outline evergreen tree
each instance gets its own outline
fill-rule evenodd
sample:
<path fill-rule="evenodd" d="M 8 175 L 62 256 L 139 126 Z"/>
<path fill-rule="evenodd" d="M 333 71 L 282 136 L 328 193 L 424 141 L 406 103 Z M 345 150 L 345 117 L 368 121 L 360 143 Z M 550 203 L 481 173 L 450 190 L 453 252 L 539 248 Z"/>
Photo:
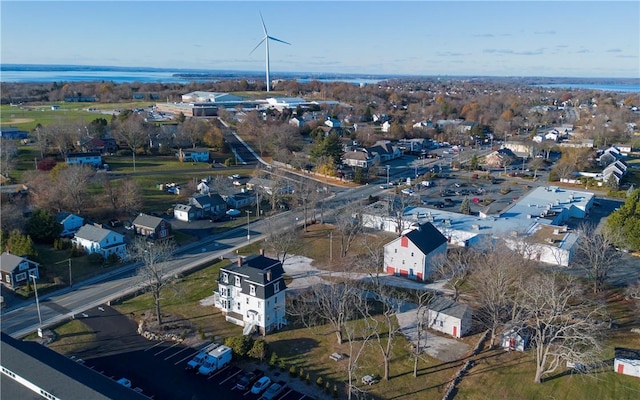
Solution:
<path fill-rule="evenodd" d="M 56 220 L 54 216 L 47 211 L 42 209 L 36 209 L 27 222 L 27 232 L 36 242 L 45 243 L 53 243 L 54 240 L 59 237 L 62 230 L 62 226 Z"/>
<path fill-rule="evenodd" d="M 9 235 L 6 245 L 6 251 L 14 255 L 19 256 L 25 256 L 31 259 L 36 259 L 38 255 L 33 242 L 30 236 L 24 234 L 18 230 L 13 230 Z"/>
<path fill-rule="evenodd" d="M 462 201 L 460 208 L 460 213 L 464 214 L 469 215 L 471 214 L 470 203 L 468 197 L 465 197 Z"/>
<path fill-rule="evenodd" d="M 607 218 L 606 224 L 608 228 L 615 232 L 619 232 L 623 240 L 622 244 L 634 250 L 640 250 L 640 189 L 636 189 L 626 199 L 625 204 Z"/>

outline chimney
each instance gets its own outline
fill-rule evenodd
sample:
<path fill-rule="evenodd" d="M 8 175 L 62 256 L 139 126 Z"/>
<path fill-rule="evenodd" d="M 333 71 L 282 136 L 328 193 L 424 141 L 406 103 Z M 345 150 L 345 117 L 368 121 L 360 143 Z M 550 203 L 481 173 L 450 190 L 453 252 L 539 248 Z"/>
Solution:
<path fill-rule="evenodd" d="M 264 250 L 262 247 L 259 251 L 260 255 L 263 256 L 264 256 Z"/>
<path fill-rule="evenodd" d="M 237 259 L 237 264 L 238 266 L 242 266 L 242 262 L 243 260 L 241 256 L 238 256 Z"/>

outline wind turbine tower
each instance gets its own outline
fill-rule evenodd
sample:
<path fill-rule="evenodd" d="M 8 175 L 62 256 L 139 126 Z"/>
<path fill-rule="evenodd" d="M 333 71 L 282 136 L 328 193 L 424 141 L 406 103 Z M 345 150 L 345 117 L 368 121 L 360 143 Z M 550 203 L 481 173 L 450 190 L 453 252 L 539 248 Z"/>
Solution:
<path fill-rule="evenodd" d="M 250 52 L 250 56 L 264 41 L 266 52 L 266 78 L 267 92 L 271 91 L 270 90 L 270 68 L 269 45 L 269 41 L 271 40 L 289 45 L 292 45 L 287 42 L 268 35 L 268 33 L 262 16 L 260 12 L 260 16 L 262 24 L 264 35 L 263 39 L 259 42 L 257 46 Z"/>

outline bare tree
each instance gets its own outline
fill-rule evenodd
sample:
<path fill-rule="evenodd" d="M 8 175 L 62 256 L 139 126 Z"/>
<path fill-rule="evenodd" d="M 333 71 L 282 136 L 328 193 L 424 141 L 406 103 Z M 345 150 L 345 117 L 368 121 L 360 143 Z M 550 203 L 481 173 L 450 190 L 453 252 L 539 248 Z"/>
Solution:
<path fill-rule="evenodd" d="M 608 326 L 608 316 L 604 305 L 591 301 L 573 278 L 553 273 L 542 273 L 538 274 L 529 274 L 528 278 L 522 281 L 516 307 L 521 310 L 521 316 L 519 320 L 531 328 L 532 334 L 530 342 L 535 354 L 536 368 L 534 382 L 541 383 L 542 376 L 552 373 L 563 366 L 563 362 L 567 361 L 587 367 L 599 362 L 602 349 L 603 332 Z"/>
<path fill-rule="evenodd" d="M 595 225 L 585 223 L 580 226 L 577 231 L 578 235 L 578 249 L 574 258 L 574 263 L 587 273 L 588 278 L 593 281 L 593 292 L 596 293 L 602 290 L 606 279 L 610 272 L 615 268 L 620 257 L 620 253 L 616 251 L 614 246 L 617 240 L 616 234 L 611 229 L 597 229 Z"/>
<path fill-rule="evenodd" d="M 13 170 L 16 163 L 16 158 L 18 151 L 15 142 L 7 140 L 0 140 L 0 175 L 8 178 Z"/>
<path fill-rule="evenodd" d="M 433 292 L 422 290 L 412 290 L 410 294 L 410 301 L 414 302 L 417 306 L 416 313 L 416 342 L 413 346 L 413 352 L 412 356 L 414 360 L 413 376 L 417 379 L 418 365 L 419 360 L 422 359 L 422 354 L 427 346 L 423 344 L 424 323 L 427 317 L 428 307 L 431 302 L 435 297 Z M 426 336 L 425 341 L 426 343 Z"/>
<path fill-rule="evenodd" d="M 302 178 L 295 186 L 295 190 L 294 195 L 303 210 L 303 231 L 307 232 L 308 213 L 310 208 L 314 206 L 319 196 L 318 187 L 319 189 L 318 183 L 312 179 Z"/>
<path fill-rule="evenodd" d="M 133 170 L 136 171 L 136 153 L 139 147 L 144 147 L 147 139 L 147 135 L 145 131 L 143 117 L 137 113 L 132 113 L 123 121 L 119 121 L 116 125 L 115 129 L 112 131 L 115 139 L 128 147 L 132 151 Z"/>
<path fill-rule="evenodd" d="M 356 288 L 354 284 L 350 282 L 342 283 L 316 284 L 300 292 L 299 294 L 287 309 L 289 314 L 299 318 L 304 325 L 308 327 L 329 324 L 333 332 L 336 336 L 338 345 L 342 344 L 344 339 L 343 334 L 343 329 L 346 323 L 355 316 L 357 311 L 356 306 L 360 293 Z"/>
<path fill-rule="evenodd" d="M 90 167 L 86 165 L 70 165 L 61 169 L 55 177 L 54 183 L 60 191 L 59 194 L 63 196 L 64 203 L 67 208 L 75 210 L 76 213 L 80 214 L 90 198 L 88 194 L 88 186 L 90 181 L 95 174 L 94 170 Z"/>
<path fill-rule="evenodd" d="M 389 380 L 390 374 L 390 360 L 392 355 L 393 345 L 396 338 L 400 333 L 401 329 L 396 316 L 407 299 L 406 293 L 398 290 L 394 287 L 386 285 L 380 278 L 384 257 L 382 246 L 377 246 L 370 241 L 365 240 L 364 246 L 367 250 L 363 256 L 359 257 L 359 263 L 369 276 L 369 280 L 364 286 L 362 297 L 370 298 L 379 305 L 375 312 L 369 308 L 364 309 L 364 321 L 372 332 L 372 336 L 382 356 L 384 369 L 383 380 Z"/>
<path fill-rule="evenodd" d="M 207 121 L 195 118 L 187 118 L 183 123 L 179 125 L 178 130 L 178 137 L 181 143 L 188 143 L 194 149 L 198 143 L 202 142 L 206 134 L 210 127 L 210 125 Z"/>
<path fill-rule="evenodd" d="M 166 264 L 171 258 L 175 249 L 175 244 L 173 240 L 165 240 L 152 242 L 142 237 L 136 237 L 134 241 L 130 244 L 128 249 L 130 258 L 143 264 L 138 268 L 137 273 L 133 283 L 140 286 L 145 291 L 151 293 L 154 300 L 155 312 L 159 329 L 162 325 L 161 302 L 163 299 L 163 291 L 171 285 L 174 276 L 167 273 Z"/>
<path fill-rule="evenodd" d="M 368 324 L 364 324 L 359 321 L 352 321 L 345 323 L 343 336 L 347 342 L 349 351 L 347 359 L 348 393 L 348 400 L 356 393 L 364 391 L 356 386 L 357 380 L 356 373 L 358 369 L 360 357 L 364 354 L 370 343 L 373 333 Z M 361 316 L 367 315 L 370 305 L 364 296 L 360 296 L 355 298 L 356 304 L 356 308 Z"/>
<path fill-rule="evenodd" d="M 104 196 L 115 212 L 121 211 L 125 214 L 130 214 L 142 207 L 142 191 L 138 182 L 128 176 L 120 180 L 112 180 L 107 177 L 104 181 L 103 185 L 104 191 Z"/>
<path fill-rule="evenodd" d="M 478 253 L 474 250 L 466 247 L 464 248 L 453 248 L 448 250 L 445 257 L 434 260 L 435 274 L 437 279 L 443 279 L 447 280 L 448 284 L 453 290 L 453 300 L 456 301 L 459 296 L 459 291 L 461 287 L 467 280 L 474 258 L 478 257 Z"/>
<path fill-rule="evenodd" d="M 513 306 L 513 299 L 520 280 L 523 276 L 522 267 L 525 261 L 520 255 L 507 247 L 505 243 L 501 241 L 493 245 L 489 245 L 475 260 L 469 280 L 477 296 L 479 308 L 476 314 L 481 322 L 491 333 L 491 346 L 493 346 L 496 338 L 497 331 L 504 323 L 513 319 L 515 310 Z"/>
<path fill-rule="evenodd" d="M 353 204 L 341 209 L 336 215 L 335 221 L 336 230 L 340 237 L 340 256 L 345 258 L 351 246 L 354 242 L 358 235 L 362 230 L 362 222 L 358 212 L 357 213 L 356 205 Z"/>
<path fill-rule="evenodd" d="M 299 233 L 297 229 L 293 229 L 287 224 L 274 222 L 276 221 L 272 219 L 266 219 L 265 222 L 267 226 L 268 235 L 265 241 L 265 246 L 267 250 L 274 254 L 277 259 L 284 264 L 286 260 L 291 254 L 291 252 L 299 248 L 300 244 Z"/>

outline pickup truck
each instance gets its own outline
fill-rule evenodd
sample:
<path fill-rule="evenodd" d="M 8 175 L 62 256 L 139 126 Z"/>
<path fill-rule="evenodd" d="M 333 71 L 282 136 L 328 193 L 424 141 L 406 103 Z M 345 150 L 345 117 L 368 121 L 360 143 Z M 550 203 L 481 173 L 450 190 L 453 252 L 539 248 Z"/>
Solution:
<path fill-rule="evenodd" d="M 187 363 L 186 368 L 187 370 L 191 370 L 198 369 L 202 365 L 210 351 L 218 347 L 219 345 L 214 343 L 214 344 L 208 346 L 197 354 Z"/>

